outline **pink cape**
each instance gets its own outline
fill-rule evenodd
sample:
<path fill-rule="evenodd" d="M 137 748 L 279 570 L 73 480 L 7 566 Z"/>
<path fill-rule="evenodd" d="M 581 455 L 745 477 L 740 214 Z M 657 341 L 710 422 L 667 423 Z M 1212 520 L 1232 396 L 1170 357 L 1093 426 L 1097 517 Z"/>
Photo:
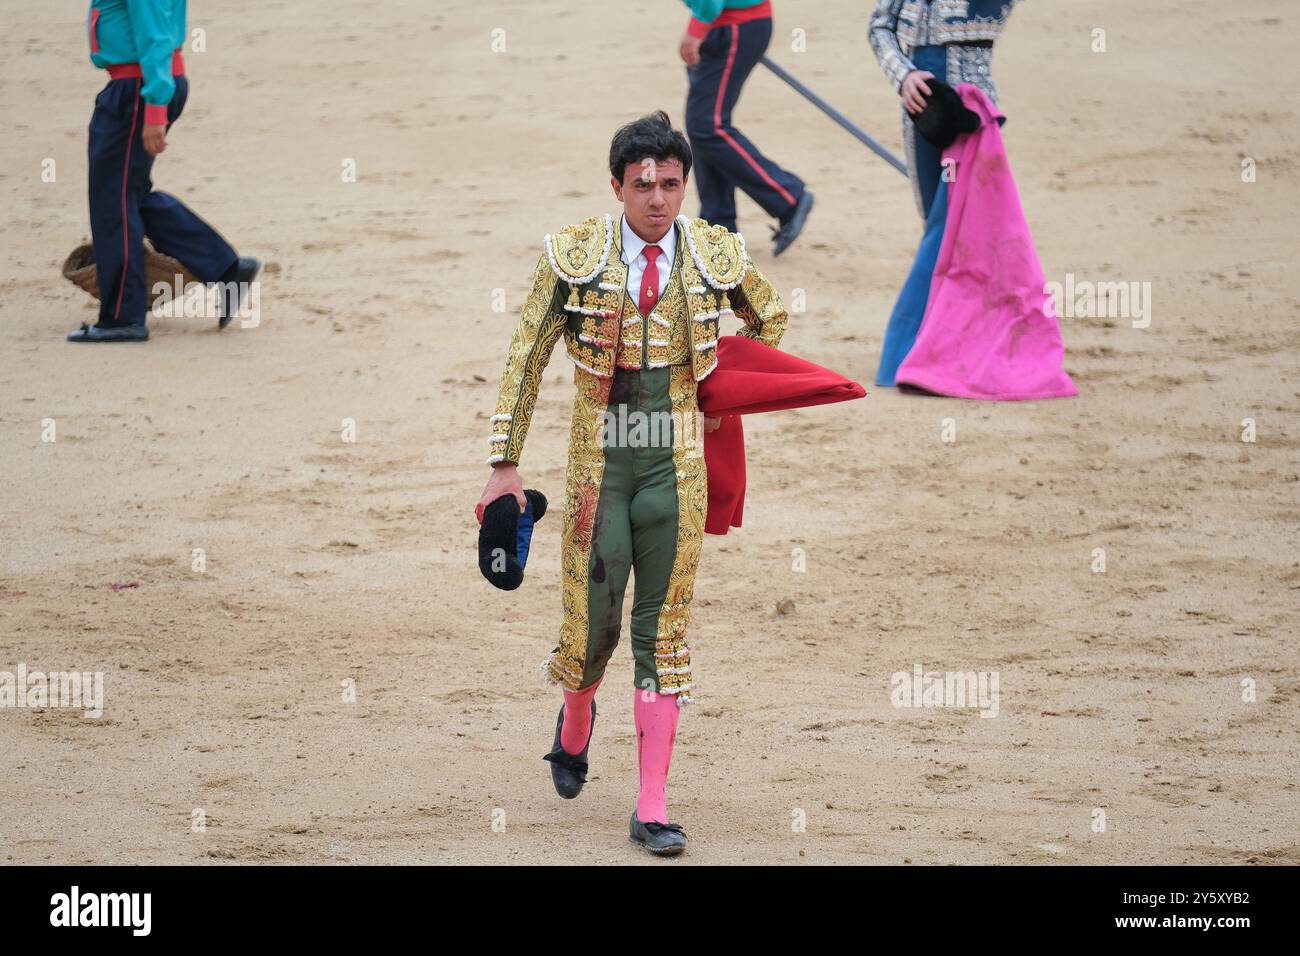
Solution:
<path fill-rule="evenodd" d="M 1063 348 L 1060 330 L 1045 285 L 1045 280 L 1007 159 L 999 123 L 1002 116 L 983 91 L 968 83 L 956 87 L 965 105 L 983 120 L 978 131 L 959 137 L 944 153 L 945 164 L 955 159 L 946 223 L 924 316 L 914 344 L 897 371 L 896 382 L 945 396 L 991 400 L 1030 400 L 1077 395 L 1077 389 L 1061 367 Z"/>

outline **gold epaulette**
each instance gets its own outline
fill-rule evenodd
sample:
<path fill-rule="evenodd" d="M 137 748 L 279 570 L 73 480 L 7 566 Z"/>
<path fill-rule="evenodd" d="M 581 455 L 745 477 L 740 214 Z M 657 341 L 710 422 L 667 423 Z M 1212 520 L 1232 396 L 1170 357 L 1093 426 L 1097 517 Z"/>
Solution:
<path fill-rule="evenodd" d="M 743 237 L 719 225 L 713 225 L 700 218 L 689 219 L 679 217 L 692 259 L 707 283 L 714 288 L 725 291 L 740 285 L 749 266 L 749 262 Z"/>
<path fill-rule="evenodd" d="M 602 271 L 608 260 L 613 244 L 613 224 L 611 215 L 606 214 L 602 217 L 590 217 L 579 223 L 566 226 L 557 233 L 545 235 L 544 240 L 550 266 L 560 280 L 573 287 L 590 282 Z"/>

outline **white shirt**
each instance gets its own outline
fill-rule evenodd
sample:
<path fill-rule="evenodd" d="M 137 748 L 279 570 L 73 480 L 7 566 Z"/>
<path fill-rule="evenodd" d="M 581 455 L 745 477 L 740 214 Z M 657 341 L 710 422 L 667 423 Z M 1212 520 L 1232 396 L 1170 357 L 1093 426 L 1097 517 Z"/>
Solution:
<path fill-rule="evenodd" d="M 641 283 L 647 264 L 647 259 L 643 250 L 648 243 L 633 231 L 623 215 L 620 220 L 623 252 L 622 261 L 628 265 L 626 287 L 634 305 L 639 304 Z M 671 229 L 655 244 L 662 250 L 656 260 L 659 282 L 653 304 L 657 306 L 659 299 L 668 283 L 674 258 L 677 239 L 677 225 L 675 221 Z"/>

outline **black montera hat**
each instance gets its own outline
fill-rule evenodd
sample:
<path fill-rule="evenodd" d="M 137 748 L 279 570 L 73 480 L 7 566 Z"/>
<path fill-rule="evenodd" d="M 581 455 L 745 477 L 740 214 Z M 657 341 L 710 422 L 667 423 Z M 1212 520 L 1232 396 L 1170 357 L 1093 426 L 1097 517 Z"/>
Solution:
<path fill-rule="evenodd" d="M 925 81 L 931 90 L 924 109 L 912 117 L 918 134 L 939 149 L 945 149 L 954 142 L 959 135 L 975 131 L 981 126 L 979 115 L 965 106 L 960 95 L 952 86 L 931 77 Z"/>
<path fill-rule="evenodd" d="M 478 559 L 481 572 L 488 581 L 496 587 L 505 590 L 516 590 L 522 582 L 534 523 L 546 513 L 547 500 L 540 491 L 527 488 L 524 492 L 527 502 L 526 510 L 521 513 L 516 498 L 512 495 L 502 495 L 484 509 L 478 543 Z"/>

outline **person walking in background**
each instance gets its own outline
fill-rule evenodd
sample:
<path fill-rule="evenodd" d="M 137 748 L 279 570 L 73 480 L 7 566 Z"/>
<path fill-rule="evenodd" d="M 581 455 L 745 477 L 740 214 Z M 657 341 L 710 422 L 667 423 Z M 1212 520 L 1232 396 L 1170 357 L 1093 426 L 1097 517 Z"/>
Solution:
<path fill-rule="evenodd" d="M 1008 401 L 1074 396 L 1078 391 L 1062 366 L 1063 344 L 1059 326 L 1045 295 L 1045 278 L 1021 205 L 1000 132 L 1005 118 L 997 106 L 990 68 L 993 45 L 1011 12 L 1015 0 L 879 0 L 870 19 L 869 38 L 881 66 L 902 100 L 903 129 L 910 178 L 925 230 L 912 267 L 891 314 L 883 342 L 875 383 L 959 398 Z"/>
<path fill-rule="evenodd" d="M 800 178 L 770 160 L 731 123 L 731 115 L 747 77 L 766 51 L 773 31 L 771 0 L 684 0 L 693 16 L 680 43 L 680 56 L 686 64 L 690 84 L 686 107 L 686 129 L 695 159 L 697 188 L 700 200 L 700 218 L 736 233 L 735 188 L 739 188 L 779 222 L 773 229 L 774 255 L 778 255 L 792 244 L 803 229 L 815 198 Z"/>
<path fill-rule="evenodd" d="M 189 92 L 181 49 L 186 37 L 186 0 L 92 0 L 87 23 L 91 62 L 109 73 L 109 81 L 97 97 L 89 129 L 89 201 L 93 251 L 100 294 L 99 316 L 95 326 L 85 324 L 68 335 L 69 342 L 147 341 L 146 319 L 149 312 L 143 240 L 147 236 L 157 251 L 181 261 L 200 281 L 223 283 L 218 305 L 219 328 L 224 328 L 239 309 L 242 294 L 262 266 L 256 258 L 243 258 L 211 227 L 175 197 L 152 189 L 151 174 L 154 158 L 167 149 L 166 133 L 182 112 Z"/>

